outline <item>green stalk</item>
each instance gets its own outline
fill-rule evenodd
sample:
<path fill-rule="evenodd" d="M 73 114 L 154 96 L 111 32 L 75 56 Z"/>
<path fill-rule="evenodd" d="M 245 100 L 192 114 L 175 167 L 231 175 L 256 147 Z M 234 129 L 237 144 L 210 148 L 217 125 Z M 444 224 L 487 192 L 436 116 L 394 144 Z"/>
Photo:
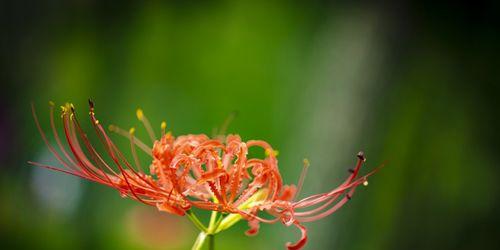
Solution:
<path fill-rule="evenodd" d="M 188 217 L 193 223 L 200 231 L 205 232 L 207 231 L 207 229 L 203 224 L 191 210 L 186 211 L 186 213 Z"/>
<path fill-rule="evenodd" d="M 209 236 L 208 234 L 209 240 L 209 250 L 215 250 L 215 236 L 214 234 L 210 234 Z"/>
<path fill-rule="evenodd" d="M 201 231 L 198 236 L 193 246 L 192 245 L 192 250 L 201 250 L 208 237 L 208 246 L 209 250 L 215 250 L 215 232 L 217 228 L 220 223 L 221 219 L 217 219 L 218 215 L 218 211 L 212 211 L 208 228 L 207 229 L 190 209 L 186 213 L 187 216 L 200 231 Z"/>
<path fill-rule="evenodd" d="M 192 250 L 201 250 L 207 236 L 207 234 L 206 233 L 202 231 L 198 236 L 193 246 L 192 245 Z"/>

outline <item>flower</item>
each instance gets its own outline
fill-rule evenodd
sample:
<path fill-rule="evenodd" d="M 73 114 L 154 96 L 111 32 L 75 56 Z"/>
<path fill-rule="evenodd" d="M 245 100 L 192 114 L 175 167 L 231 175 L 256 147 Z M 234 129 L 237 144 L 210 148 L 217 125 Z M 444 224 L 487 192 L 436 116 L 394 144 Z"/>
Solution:
<path fill-rule="evenodd" d="M 331 191 L 314 195 L 301 199 L 297 199 L 303 184 L 309 164 L 308 159 L 304 160 L 303 169 L 297 185 L 284 185 L 278 167 L 277 152 L 267 142 L 260 140 L 242 141 L 240 136 L 232 134 L 211 138 L 203 134 L 193 135 L 173 136 L 171 132 L 166 132 L 166 122 L 161 123 L 161 137 L 157 139 L 149 121 L 141 109 L 137 110 L 137 117 L 143 124 L 154 145 L 150 147 L 135 136 L 135 128 L 126 131 L 114 125 L 109 125 L 109 130 L 127 137 L 130 143 L 133 162 L 129 161 L 110 138 L 101 124 L 95 117 L 93 102 L 89 100 L 90 110 L 89 114 L 91 123 L 106 152 L 99 152 L 88 139 L 78 120 L 73 104 L 61 105 L 64 132 L 65 146 L 55 126 L 54 117 L 54 105 L 51 101 L 50 116 L 51 128 L 57 147 L 51 145 L 39 122 L 33 106 L 33 117 L 43 139 L 54 156 L 62 164 L 62 168 L 31 162 L 34 165 L 69 174 L 108 186 L 118 190 L 122 197 L 128 197 L 151 206 L 155 206 L 161 211 L 181 216 L 188 215 L 203 230 L 207 230 L 191 211 L 192 207 L 221 213 L 219 219 L 212 221 L 207 232 L 211 234 L 216 234 L 230 227 L 242 219 L 247 220 L 250 228 L 245 234 L 254 235 L 259 231 L 259 223 L 273 223 L 280 222 L 288 226 L 294 225 L 301 231 L 301 238 L 295 243 L 286 243 L 287 249 L 300 249 L 306 244 L 307 236 L 303 223 L 318 220 L 332 214 L 350 200 L 357 186 L 362 184 L 367 185 L 367 178 L 376 172 L 378 168 L 363 176 L 358 178 L 360 169 L 366 159 L 361 151 L 357 156 L 357 162 L 349 176 L 342 184 Z M 140 149 L 152 158 L 148 171 L 142 168 L 135 148 Z M 248 152 L 251 147 L 262 148 L 266 155 L 262 158 L 248 158 Z M 112 161 L 105 161 L 106 156 Z"/>

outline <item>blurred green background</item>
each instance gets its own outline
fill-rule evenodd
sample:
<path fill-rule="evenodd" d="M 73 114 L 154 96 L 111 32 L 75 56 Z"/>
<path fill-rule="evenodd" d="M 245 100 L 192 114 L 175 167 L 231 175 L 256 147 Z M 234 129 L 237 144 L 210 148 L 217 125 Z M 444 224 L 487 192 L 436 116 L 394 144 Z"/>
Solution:
<path fill-rule="evenodd" d="M 171 216 L 119 196 L 114 190 L 58 173 L 28 166 L 27 161 L 54 162 L 39 136 L 30 113 L 30 101 L 36 105 L 44 128 L 49 129 L 47 101 L 73 102 L 83 118 L 87 111 L 86 98 L 93 97 L 101 123 L 136 127 L 135 108 L 142 107 L 156 128 L 164 118 L 175 134 L 210 133 L 234 110 L 239 114 L 228 130 L 240 134 L 244 140 L 263 138 L 279 150 L 280 168 L 286 183 L 295 183 L 300 172 L 302 159 L 308 156 L 312 165 L 305 184 L 304 195 L 327 191 L 337 186 L 347 174 L 359 150 L 366 151 L 368 170 L 387 160 L 388 166 L 371 179 L 369 187 L 360 189 L 350 203 L 328 218 L 308 224 L 309 242 L 305 249 L 499 249 L 500 200 L 498 194 L 499 127 L 498 106 L 500 40 L 498 30 L 498 4 L 481 2 L 473 4 L 439 4 L 434 2 L 366 1 L 149 1 L 138 3 L 123 1 L 4 1 L 1 5 L 1 59 L 2 63 L 0 113 L 0 244 L 2 249 L 189 249 L 198 233 L 185 218 Z M 240 224 L 217 237 L 217 249 L 283 249 L 285 242 L 298 240 L 298 230 L 280 224 L 262 225 L 258 237 L 245 237 L 246 223 Z M 114 135 L 119 145 L 127 152 L 128 142 Z"/>

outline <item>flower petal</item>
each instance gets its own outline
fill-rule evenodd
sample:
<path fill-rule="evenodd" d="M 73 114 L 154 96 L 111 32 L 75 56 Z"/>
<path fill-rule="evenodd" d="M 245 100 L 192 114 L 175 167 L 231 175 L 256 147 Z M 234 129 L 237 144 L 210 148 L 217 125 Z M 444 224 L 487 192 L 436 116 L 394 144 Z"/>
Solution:
<path fill-rule="evenodd" d="M 300 229 L 301 233 L 301 239 L 295 243 L 288 242 L 286 245 L 287 249 L 290 250 L 299 250 L 303 248 L 307 241 L 307 232 L 306 228 L 302 225 L 298 223 L 293 224 L 298 227 Z"/>

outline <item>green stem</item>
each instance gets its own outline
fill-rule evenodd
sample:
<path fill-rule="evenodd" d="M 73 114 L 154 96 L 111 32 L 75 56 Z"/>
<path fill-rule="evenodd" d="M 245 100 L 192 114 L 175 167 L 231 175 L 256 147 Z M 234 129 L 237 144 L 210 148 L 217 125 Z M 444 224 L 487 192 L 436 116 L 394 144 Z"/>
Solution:
<path fill-rule="evenodd" d="M 217 221 L 218 213 L 217 211 L 212 211 L 209 224 L 207 231 L 209 250 L 215 250 L 215 236 L 214 232 L 216 231 L 218 225 Z"/>
<path fill-rule="evenodd" d="M 214 234 L 210 234 L 209 236 L 208 234 L 209 240 L 209 250 L 215 250 L 215 236 Z"/>
<path fill-rule="evenodd" d="M 192 250 L 201 250 L 207 236 L 208 235 L 204 232 L 200 232 L 200 233 L 197 238 L 193 246 L 192 245 Z"/>
<path fill-rule="evenodd" d="M 186 214 L 188 217 L 193 223 L 200 231 L 205 232 L 207 231 L 207 229 L 203 224 L 191 210 L 188 210 L 186 213 Z"/>
<path fill-rule="evenodd" d="M 209 224 L 208 231 L 209 234 L 214 232 L 216 228 L 215 227 L 217 217 L 218 213 L 218 212 L 214 210 L 215 211 L 212 211 Z"/>

